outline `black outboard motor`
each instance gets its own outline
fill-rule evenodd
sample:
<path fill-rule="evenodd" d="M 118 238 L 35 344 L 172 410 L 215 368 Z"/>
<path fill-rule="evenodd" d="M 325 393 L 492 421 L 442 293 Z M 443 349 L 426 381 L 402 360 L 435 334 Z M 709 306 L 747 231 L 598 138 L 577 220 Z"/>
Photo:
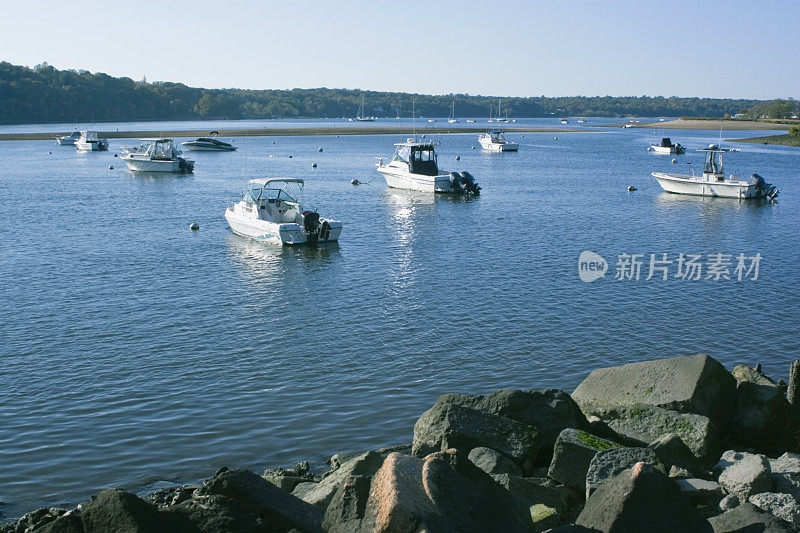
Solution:
<path fill-rule="evenodd" d="M 463 189 L 461 180 L 461 176 L 455 172 L 450 172 L 450 181 L 453 193 L 456 194 L 463 194 Z"/>
<path fill-rule="evenodd" d="M 776 187 L 772 185 L 767 183 L 760 175 L 756 174 L 752 174 L 750 180 L 749 185 L 755 185 L 760 194 L 769 199 L 774 200 L 778 196 L 779 192 Z"/>
<path fill-rule="evenodd" d="M 192 172 L 193 168 L 193 165 L 190 165 L 185 158 L 179 157 L 178 158 L 179 170 L 182 172 L 188 173 Z"/>
<path fill-rule="evenodd" d="M 317 212 L 309 211 L 303 211 L 304 228 L 306 233 L 306 244 L 312 246 L 316 245 L 319 237 L 319 231 L 321 224 L 319 215 Z"/>
<path fill-rule="evenodd" d="M 461 177 L 462 185 L 466 193 L 472 195 L 476 196 L 480 194 L 481 187 L 477 185 L 477 184 L 474 178 L 469 172 L 463 171 L 461 173 Z"/>

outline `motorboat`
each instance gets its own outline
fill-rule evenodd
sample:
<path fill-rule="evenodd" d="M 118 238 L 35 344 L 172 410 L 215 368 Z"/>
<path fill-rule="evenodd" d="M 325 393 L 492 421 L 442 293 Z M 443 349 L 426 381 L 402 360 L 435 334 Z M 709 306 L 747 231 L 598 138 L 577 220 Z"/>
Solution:
<path fill-rule="evenodd" d="M 304 244 L 311 245 L 338 241 L 342 228 L 342 222 L 323 218 L 315 211 L 303 210 L 299 201 L 305 181 L 295 178 L 259 178 L 249 180 L 240 200 L 225 210 L 225 217 L 232 231 L 239 235 L 262 241 L 285 245 Z"/>
<path fill-rule="evenodd" d="M 131 171 L 157 172 L 188 173 L 193 172 L 194 161 L 180 157 L 181 151 L 175 148 L 172 140 L 164 138 L 153 138 L 151 139 L 141 139 L 139 147 L 123 148 L 121 158 Z"/>
<path fill-rule="evenodd" d="M 479 136 L 479 142 L 484 150 L 495 152 L 518 151 L 519 147 L 519 143 L 512 142 L 505 139 L 503 132 L 499 131 L 491 131 Z"/>
<path fill-rule="evenodd" d="M 451 108 L 451 111 L 448 119 L 448 123 L 456 123 L 460 122 L 455 118 L 454 112 L 454 108 L 455 100 L 453 100 Z"/>
<path fill-rule="evenodd" d="M 217 139 L 218 132 L 212 130 L 208 137 L 202 137 L 192 141 L 187 141 L 180 144 L 190 151 L 235 151 L 237 148 L 231 144 Z"/>
<path fill-rule="evenodd" d="M 469 123 L 475 123 L 475 120 L 473 119 L 467 119 L 466 122 Z"/>
<path fill-rule="evenodd" d="M 629 123 L 622 126 L 626 129 L 630 128 L 634 128 L 635 126 L 635 124 Z"/>
<path fill-rule="evenodd" d="M 670 138 L 662 138 L 660 144 L 651 144 L 648 149 L 658 154 L 674 154 L 679 155 L 685 153 L 685 148 L 679 144 L 673 144 Z"/>
<path fill-rule="evenodd" d="M 86 151 L 107 151 L 109 145 L 108 140 L 99 138 L 97 131 L 90 130 L 80 131 L 80 136 L 74 141 L 74 145 L 77 150 Z"/>
<path fill-rule="evenodd" d="M 396 188 L 438 193 L 447 193 L 473 195 L 479 195 L 480 189 L 469 172 L 444 172 L 439 169 L 435 149 L 436 143 L 432 141 L 418 141 L 414 138 L 403 142 L 395 144 L 396 150 L 392 159 L 386 163 L 381 157 L 377 164 L 377 171 L 383 175 L 389 187 Z"/>
<path fill-rule="evenodd" d="M 584 119 L 578 119 L 578 121 L 576 121 L 580 124 L 584 124 L 588 122 Z"/>
<path fill-rule="evenodd" d="M 569 123 L 569 121 L 565 119 L 561 119 L 560 122 L 561 124 L 565 124 L 565 125 Z"/>
<path fill-rule="evenodd" d="M 753 199 L 766 198 L 773 201 L 777 196 L 779 192 L 776 187 L 766 182 L 761 176 L 754 174 L 748 180 L 732 175 L 726 179 L 720 154 L 731 151 L 712 144 L 707 148 L 697 150 L 706 153 L 706 159 L 701 176 L 656 172 L 651 173 L 665 192 L 680 194 L 745 199 Z"/>
<path fill-rule="evenodd" d="M 82 132 L 75 130 L 69 135 L 60 136 L 56 137 L 57 144 L 63 146 L 74 146 L 75 142 L 80 138 Z"/>

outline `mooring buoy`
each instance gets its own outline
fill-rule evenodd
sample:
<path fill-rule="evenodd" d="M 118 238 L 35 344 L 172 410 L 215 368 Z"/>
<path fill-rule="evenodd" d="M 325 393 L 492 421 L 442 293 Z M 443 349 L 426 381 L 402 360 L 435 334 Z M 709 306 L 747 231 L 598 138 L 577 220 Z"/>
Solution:
<path fill-rule="evenodd" d="M 199 225 L 195 222 L 192 222 L 190 225 L 190 229 L 194 231 L 198 230 L 199 229 Z"/>
<path fill-rule="evenodd" d="M 637 190 L 637 188 L 632 185 L 629 185 L 627 188 L 628 191 L 632 192 Z"/>
<path fill-rule="evenodd" d="M 313 163 L 312 166 L 312 168 L 317 168 L 317 163 Z"/>
<path fill-rule="evenodd" d="M 110 165 L 109 168 L 109 170 L 114 170 L 115 166 L 114 168 L 114 165 Z"/>
<path fill-rule="evenodd" d="M 360 181 L 354 178 L 355 179 L 351 179 L 350 183 L 355 186 L 360 184 Z"/>

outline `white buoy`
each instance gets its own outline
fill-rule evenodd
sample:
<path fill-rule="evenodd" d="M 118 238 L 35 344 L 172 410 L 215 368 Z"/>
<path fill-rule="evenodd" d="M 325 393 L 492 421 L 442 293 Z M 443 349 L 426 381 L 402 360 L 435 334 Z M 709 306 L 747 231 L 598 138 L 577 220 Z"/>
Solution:
<path fill-rule="evenodd" d="M 318 150 L 318 152 L 323 152 L 323 148 L 321 146 Z"/>
<path fill-rule="evenodd" d="M 474 150 L 477 148 L 474 146 L 472 146 L 471 149 Z"/>
<path fill-rule="evenodd" d="M 194 231 L 198 230 L 199 229 L 199 225 L 195 222 L 192 222 L 190 225 L 190 229 Z"/>
<path fill-rule="evenodd" d="M 360 181 L 354 178 L 355 179 L 351 179 L 350 183 L 355 186 L 360 184 Z"/>
<path fill-rule="evenodd" d="M 675 158 L 673 158 L 671 162 L 674 164 L 675 163 L 677 163 L 677 159 Z"/>
<path fill-rule="evenodd" d="M 317 168 L 317 164 L 316 162 L 312 164 L 312 168 Z"/>
<path fill-rule="evenodd" d="M 459 154 L 455 159 L 458 161 L 461 159 Z"/>
<path fill-rule="evenodd" d="M 631 192 L 637 190 L 637 188 L 631 185 L 627 187 L 627 190 Z"/>
<path fill-rule="evenodd" d="M 555 138 L 554 136 L 554 140 L 558 140 L 558 139 L 557 135 Z"/>

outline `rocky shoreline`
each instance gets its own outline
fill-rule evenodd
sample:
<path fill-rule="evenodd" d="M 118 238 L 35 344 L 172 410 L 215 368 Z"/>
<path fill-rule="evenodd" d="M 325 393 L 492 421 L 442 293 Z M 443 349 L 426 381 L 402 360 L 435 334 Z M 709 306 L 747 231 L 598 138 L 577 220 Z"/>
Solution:
<path fill-rule="evenodd" d="M 46 508 L 28 513 L 17 521 L 0 525 L 0 533 L 44 532 L 85 533 L 102 531 L 249 532 L 497 532 L 740 531 L 799 532 L 800 520 L 800 361 L 791 364 L 787 381 L 769 379 L 759 368 L 740 365 L 730 371 L 706 354 L 654 360 L 594 370 L 571 394 L 558 390 L 501 390 L 487 396 L 445 394 L 415 422 L 411 444 L 369 451 L 332 455 L 328 471 L 319 476 L 311 472 L 307 461 L 289 469 L 269 469 L 261 475 L 245 469 L 222 469 L 201 484 L 160 490 L 143 499 L 121 489 L 108 489 L 73 510 Z"/>

